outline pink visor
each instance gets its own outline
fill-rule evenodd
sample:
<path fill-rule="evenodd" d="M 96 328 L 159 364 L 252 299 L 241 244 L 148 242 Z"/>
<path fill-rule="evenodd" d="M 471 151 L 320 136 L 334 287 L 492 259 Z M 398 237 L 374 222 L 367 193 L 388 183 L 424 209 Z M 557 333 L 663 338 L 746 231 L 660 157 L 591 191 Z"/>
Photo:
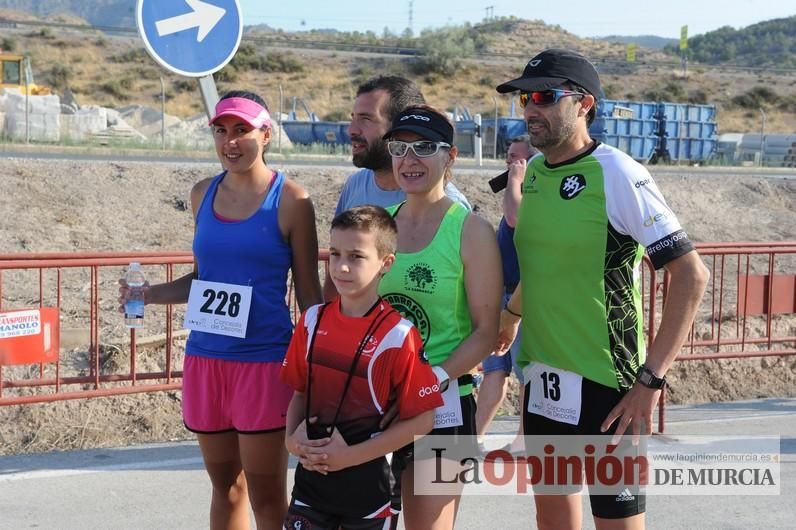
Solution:
<path fill-rule="evenodd" d="M 210 126 L 219 118 L 223 116 L 235 116 L 241 119 L 251 126 L 257 129 L 271 127 L 271 117 L 267 110 L 262 106 L 256 102 L 246 98 L 234 97 L 219 101 L 215 108 L 215 115 L 209 122 Z"/>

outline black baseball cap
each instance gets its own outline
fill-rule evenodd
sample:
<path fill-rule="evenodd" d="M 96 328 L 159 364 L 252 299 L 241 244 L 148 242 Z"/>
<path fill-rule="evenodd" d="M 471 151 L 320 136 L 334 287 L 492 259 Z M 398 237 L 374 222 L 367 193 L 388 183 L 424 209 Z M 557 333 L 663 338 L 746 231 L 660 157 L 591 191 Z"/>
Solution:
<path fill-rule="evenodd" d="M 593 64 L 583 56 L 573 51 L 564 49 L 549 49 L 540 53 L 531 59 L 526 66 L 521 77 L 501 84 L 495 89 L 500 93 L 506 93 L 516 91 L 530 92 L 535 91 L 542 91 L 558 87 L 568 82 L 578 85 L 596 98 L 600 97 L 601 87 L 599 76 Z"/>
<path fill-rule="evenodd" d="M 408 107 L 403 111 L 393 120 L 391 128 L 383 137 L 383 139 L 390 139 L 396 132 L 405 131 L 416 133 L 425 139 L 437 142 L 443 142 L 453 145 L 454 131 L 453 127 L 449 120 L 442 115 L 421 107 Z"/>

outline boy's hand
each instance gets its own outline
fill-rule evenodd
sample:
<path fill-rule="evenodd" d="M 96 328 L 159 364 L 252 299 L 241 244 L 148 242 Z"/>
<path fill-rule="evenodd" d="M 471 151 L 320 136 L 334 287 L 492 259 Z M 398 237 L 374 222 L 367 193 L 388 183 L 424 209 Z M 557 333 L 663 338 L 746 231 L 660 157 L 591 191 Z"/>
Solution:
<path fill-rule="evenodd" d="M 337 429 L 335 428 L 332 433 L 331 437 L 323 440 L 330 440 L 324 446 L 310 447 L 305 448 L 304 458 L 317 468 L 323 468 L 323 470 L 315 469 L 323 474 L 330 472 L 337 471 L 353 466 L 357 463 L 354 458 L 350 447 Z"/>
<path fill-rule="evenodd" d="M 331 438 L 313 439 L 309 439 L 307 435 L 306 423 L 301 421 L 295 431 L 290 435 L 286 437 L 285 444 L 288 452 L 298 457 L 300 462 L 304 468 L 308 470 L 321 472 L 325 471 L 325 464 L 317 464 L 322 460 L 316 455 L 312 455 L 312 459 L 307 456 L 307 449 L 321 447 L 328 444 Z M 317 420 L 317 417 L 312 417 L 309 421 L 314 424 Z"/>

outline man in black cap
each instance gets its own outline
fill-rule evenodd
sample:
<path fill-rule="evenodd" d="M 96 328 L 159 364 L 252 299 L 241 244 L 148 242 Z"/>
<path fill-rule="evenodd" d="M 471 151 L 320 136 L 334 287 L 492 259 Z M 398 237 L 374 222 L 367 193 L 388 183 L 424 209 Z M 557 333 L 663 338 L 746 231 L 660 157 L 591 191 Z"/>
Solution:
<path fill-rule="evenodd" d="M 591 139 L 588 131 L 600 93 L 600 79 L 594 66 L 583 55 L 563 49 L 548 49 L 531 58 L 520 77 L 497 86 L 500 93 L 519 91 L 531 144 L 543 153 L 527 163 L 514 240 L 520 264 L 520 282 L 502 314 L 497 350 L 505 352 L 522 324 L 521 346 L 518 359 L 526 382 L 523 414 L 525 435 L 553 435 L 651 434 L 654 407 L 666 382 L 664 376 L 686 339 L 709 274 L 646 168 L 624 153 Z M 597 529 L 644 528 L 645 499 L 636 479 L 602 488 L 589 486 L 592 512 Z M 665 267 L 671 277 L 664 312 L 655 340 L 645 350 L 640 290 L 641 262 L 645 250 L 655 268 Z M 580 486 L 557 484 L 555 491 L 534 487 L 539 529 L 581 528 Z M 525 446 L 536 455 L 534 440 L 529 438 Z"/>

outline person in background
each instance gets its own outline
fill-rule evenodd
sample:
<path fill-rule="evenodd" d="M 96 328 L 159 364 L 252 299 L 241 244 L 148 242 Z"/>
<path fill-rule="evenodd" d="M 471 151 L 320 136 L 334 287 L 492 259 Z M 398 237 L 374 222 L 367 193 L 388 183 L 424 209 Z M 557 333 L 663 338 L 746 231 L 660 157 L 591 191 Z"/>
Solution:
<path fill-rule="evenodd" d="M 447 436 L 458 444 L 471 447 L 473 457 L 476 447 L 475 408 L 470 371 L 494 348 L 502 289 L 500 258 L 494 231 L 489 223 L 446 195 L 444 187 L 449 178 L 458 151 L 453 144 L 454 128 L 445 115 L 430 106 L 412 106 L 397 115 L 385 135 L 396 181 L 406 195 L 406 201 L 388 208 L 398 225 L 398 242 L 395 262 L 381 282 L 379 293 L 417 327 L 424 341 L 425 351 L 437 377 L 447 410 L 453 411 L 453 416 L 440 415 L 431 434 Z M 392 466 L 403 499 L 405 527 L 409 530 L 440 530 L 453 528 L 462 494 L 434 495 L 415 494 L 416 463 L 411 445 L 393 453 Z"/>
<path fill-rule="evenodd" d="M 431 430 L 434 420 L 434 409 L 442 404 L 441 394 L 435 390 L 436 378 L 425 358 L 422 340 L 416 328 L 378 295 L 379 281 L 394 263 L 397 234 L 395 222 L 388 212 L 377 206 L 361 206 L 343 212 L 332 221 L 330 239 L 330 271 L 339 295 L 334 301 L 309 308 L 300 318 L 282 368 L 282 377 L 295 391 L 289 408 L 286 443 L 289 451 L 299 457 L 292 500 L 284 528 L 382 530 L 392 524 L 391 501 L 391 471 L 385 456 Z M 379 424 L 387 409 L 394 404 L 399 408 L 399 418 L 382 431 Z"/>
<path fill-rule="evenodd" d="M 593 140 L 588 133 L 601 89 L 598 71 L 583 55 L 564 49 L 548 49 L 531 58 L 520 77 L 497 86 L 498 93 L 519 91 L 531 144 L 543 154 L 532 158 L 525 173 L 514 238 L 519 260 L 521 281 L 502 314 L 497 351 L 506 351 L 514 341 L 521 322 L 522 336 L 518 362 L 525 375 L 524 429 L 525 435 L 596 435 L 651 434 L 653 412 L 668 370 L 686 338 L 705 288 L 709 273 L 646 168 L 622 152 Z M 645 497 L 638 487 L 627 489 L 620 483 L 613 494 L 590 494 L 591 508 L 597 530 L 645 528 Z M 665 267 L 671 279 L 659 329 L 647 352 L 644 344 L 639 269 L 645 249 L 655 268 Z M 556 494 L 534 494 L 539 529 L 581 529 L 582 515 L 579 487 L 563 489 Z"/>
<path fill-rule="evenodd" d="M 530 145 L 528 134 L 511 139 L 508 148 L 506 158 L 508 173 L 507 183 L 502 202 L 504 215 L 500 221 L 497 232 L 497 239 L 502 261 L 504 288 L 504 305 L 509 299 L 520 279 L 516 250 L 514 246 L 514 227 L 516 223 L 516 214 L 521 198 L 521 184 L 524 177 L 527 162 L 538 151 Z M 509 376 L 513 369 L 521 387 L 520 404 L 524 401 L 524 384 L 522 372 L 516 362 L 516 358 L 520 343 L 520 333 L 509 349 L 503 354 L 493 353 L 482 362 L 483 380 L 478 389 L 476 423 L 479 440 L 479 448 L 483 454 L 486 450 L 482 441 L 495 415 L 506 396 Z M 507 450 L 522 451 L 522 414 L 520 414 L 520 427 L 515 440 Z"/>
<path fill-rule="evenodd" d="M 247 91 L 231 91 L 221 98 L 210 121 L 217 155 L 224 169 L 218 176 L 200 181 L 191 190 L 191 203 L 195 224 L 193 247 L 195 270 L 179 279 L 145 288 L 145 304 L 190 304 L 186 318 L 196 321 L 187 340 L 183 374 L 183 417 L 186 428 L 195 432 L 212 486 L 210 529 L 248 529 L 250 505 L 259 530 L 281 528 L 287 508 L 286 479 L 285 418 L 293 390 L 279 379 L 279 372 L 294 328 L 286 301 L 288 275 L 291 271 L 299 307 L 306 308 L 322 301 L 317 271 L 318 246 L 313 205 L 306 191 L 281 173 L 270 169 L 262 156 L 272 137 L 271 118 L 262 97 Z M 231 317 L 233 327 L 245 328 L 245 337 L 230 335 L 200 323 L 216 320 L 202 317 L 207 311 Z M 122 280 L 120 301 L 124 303 L 130 291 Z M 204 308 L 191 317 L 191 306 Z M 191 288 L 197 279 L 204 282 L 201 288 Z"/>
<path fill-rule="evenodd" d="M 393 174 L 392 161 L 383 138 L 396 116 L 410 105 L 426 104 L 418 86 L 412 81 L 400 76 L 378 76 L 367 81 L 358 87 L 348 130 L 351 138 L 353 164 L 361 169 L 350 175 L 343 186 L 335 211 L 335 216 L 352 207 L 368 204 L 386 207 L 403 202 L 405 194 L 398 185 Z M 466 198 L 451 182 L 447 182 L 444 189 L 446 194 L 470 210 L 472 209 Z M 324 284 L 324 298 L 328 301 L 335 297 L 334 286 L 327 273 Z"/>

